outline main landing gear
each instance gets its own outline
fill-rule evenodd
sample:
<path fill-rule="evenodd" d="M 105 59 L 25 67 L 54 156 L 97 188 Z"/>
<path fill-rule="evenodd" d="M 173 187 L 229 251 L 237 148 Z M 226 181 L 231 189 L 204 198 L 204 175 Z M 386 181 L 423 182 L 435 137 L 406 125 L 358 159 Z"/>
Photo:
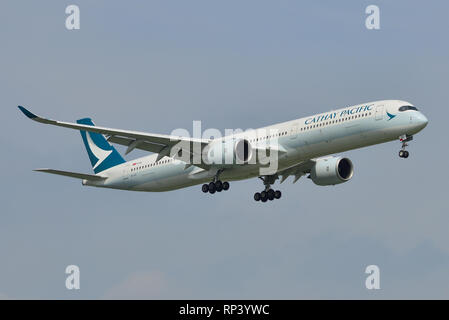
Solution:
<path fill-rule="evenodd" d="M 229 189 L 230 185 L 228 181 L 223 182 L 219 180 L 218 180 L 214 182 L 210 182 L 209 184 L 203 184 L 202 187 L 202 191 L 205 193 L 209 192 L 209 193 L 213 194 L 216 192 L 220 192 L 224 190 L 225 191 Z"/>
<path fill-rule="evenodd" d="M 222 182 L 223 181 L 219 180 L 219 176 L 218 178 L 220 172 L 219 171 L 215 177 L 214 176 L 214 181 L 213 181 L 208 184 L 203 184 L 202 187 L 202 191 L 205 193 L 210 192 L 208 193 L 213 194 L 216 192 L 226 191 L 229 189 L 230 185 L 228 181 Z"/>
<path fill-rule="evenodd" d="M 407 142 L 413 140 L 413 136 L 411 135 L 404 135 L 399 137 L 400 141 L 401 143 L 402 141 L 402 146 L 400 151 L 399 152 L 399 157 L 404 158 L 408 158 L 409 156 L 409 152 L 406 150 L 405 150 L 408 145 Z"/>
<path fill-rule="evenodd" d="M 271 201 L 275 199 L 280 199 L 282 194 L 281 191 L 277 190 L 275 191 L 271 188 L 271 184 L 274 184 L 274 181 L 278 178 L 275 176 L 265 176 L 263 177 L 258 177 L 264 182 L 265 188 L 265 190 L 261 192 L 256 192 L 254 195 L 254 200 L 256 201 L 267 202 L 267 199 Z"/>

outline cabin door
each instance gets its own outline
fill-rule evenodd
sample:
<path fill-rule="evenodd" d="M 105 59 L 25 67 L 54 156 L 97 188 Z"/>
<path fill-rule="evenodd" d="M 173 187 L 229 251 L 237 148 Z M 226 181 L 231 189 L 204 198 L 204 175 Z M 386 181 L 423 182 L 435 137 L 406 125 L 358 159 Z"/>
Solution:
<path fill-rule="evenodd" d="M 383 119 L 384 111 L 384 105 L 378 105 L 377 107 L 376 105 L 375 112 L 375 119 L 377 120 L 381 120 Z"/>

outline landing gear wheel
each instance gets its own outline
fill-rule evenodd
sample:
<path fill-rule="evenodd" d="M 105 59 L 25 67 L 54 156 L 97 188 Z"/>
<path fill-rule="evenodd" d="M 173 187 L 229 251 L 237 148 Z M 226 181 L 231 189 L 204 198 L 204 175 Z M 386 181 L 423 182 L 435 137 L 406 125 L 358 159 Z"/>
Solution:
<path fill-rule="evenodd" d="M 260 194 L 261 196 L 261 200 L 262 202 L 266 202 L 268 200 L 268 196 L 266 191 L 262 191 Z"/>
<path fill-rule="evenodd" d="M 208 184 L 209 191 L 212 195 L 213 194 L 216 192 L 216 187 L 214 183 L 212 182 Z"/>
<path fill-rule="evenodd" d="M 202 192 L 207 193 L 209 191 L 209 187 L 208 184 L 203 184 L 202 187 Z"/>
<path fill-rule="evenodd" d="M 270 201 L 274 200 L 275 194 L 274 190 L 273 189 L 269 189 L 267 192 L 268 201 L 269 199 Z"/>
<path fill-rule="evenodd" d="M 228 190 L 230 186 L 229 182 L 225 181 L 226 182 L 223 182 L 222 186 L 223 190 L 227 191 Z"/>
<path fill-rule="evenodd" d="M 215 182 L 215 187 L 217 192 L 221 192 L 223 189 L 223 185 L 221 181 L 219 180 Z"/>
<path fill-rule="evenodd" d="M 404 158 L 408 158 L 409 154 L 409 152 L 405 150 L 400 150 L 399 153 L 399 157 Z"/>
<path fill-rule="evenodd" d="M 257 191 L 254 195 L 254 200 L 256 201 L 260 201 L 261 199 L 261 194 L 258 192 Z"/>
<path fill-rule="evenodd" d="M 275 199 L 280 199 L 282 194 L 281 191 L 277 190 L 278 191 L 275 191 L 274 195 Z"/>

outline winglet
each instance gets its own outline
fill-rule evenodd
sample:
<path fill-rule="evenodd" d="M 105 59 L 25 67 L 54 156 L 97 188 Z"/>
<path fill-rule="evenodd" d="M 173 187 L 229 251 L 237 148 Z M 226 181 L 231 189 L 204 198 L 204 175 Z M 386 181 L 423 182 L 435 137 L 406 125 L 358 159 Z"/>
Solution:
<path fill-rule="evenodd" d="M 29 111 L 25 108 L 22 106 L 18 106 L 18 107 L 25 115 L 26 116 L 31 119 L 37 118 L 37 116 Z"/>

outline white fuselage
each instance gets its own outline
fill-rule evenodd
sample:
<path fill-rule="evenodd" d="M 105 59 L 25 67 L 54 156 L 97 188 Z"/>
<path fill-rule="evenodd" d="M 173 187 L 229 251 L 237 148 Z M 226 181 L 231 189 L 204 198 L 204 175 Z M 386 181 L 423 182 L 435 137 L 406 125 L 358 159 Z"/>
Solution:
<path fill-rule="evenodd" d="M 224 137 L 219 140 L 245 138 L 255 148 L 274 145 L 282 151 L 279 155 L 277 167 L 277 171 L 282 171 L 303 161 L 340 152 L 395 140 L 404 135 L 413 135 L 423 129 L 427 123 L 427 119 L 418 111 L 410 110 L 402 112 L 398 110 L 402 105 L 412 105 L 406 101 L 392 100 L 386 100 L 362 104 L 331 111 L 270 126 Z M 169 157 L 164 157 L 156 163 L 157 153 L 121 164 L 101 173 L 108 178 L 101 182 L 82 181 L 85 185 L 137 191 L 168 191 L 212 181 L 216 171 L 212 170 L 207 170 L 194 165 L 187 167 L 185 162 Z M 240 164 L 232 166 L 228 166 L 220 175 L 221 180 L 238 180 L 260 176 L 259 166 L 248 164 Z"/>

